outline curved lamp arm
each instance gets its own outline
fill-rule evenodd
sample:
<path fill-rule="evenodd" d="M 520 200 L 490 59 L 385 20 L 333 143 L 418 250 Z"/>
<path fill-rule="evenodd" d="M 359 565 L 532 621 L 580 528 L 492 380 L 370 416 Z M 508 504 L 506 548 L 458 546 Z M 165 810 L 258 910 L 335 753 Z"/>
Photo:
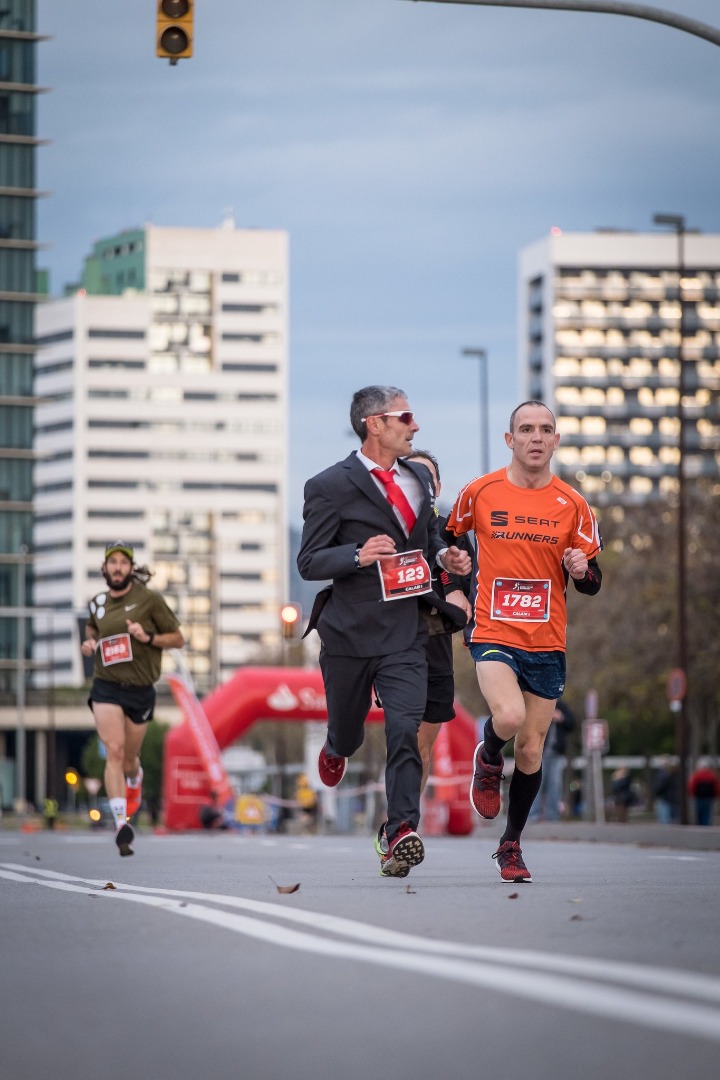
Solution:
<path fill-rule="evenodd" d="M 420 2 L 470 4 L 481 6 L 509 7 L 574 11 L 613 14 L 639 18 L 667 25 L 702 38 L 720 47 L 720 29 L 694 19 L 657 8 L 635 3 L 613 2 L 613 0 L 588 0 L 582 3 L 575 0 L 411 0 L 411 2 Z"/>

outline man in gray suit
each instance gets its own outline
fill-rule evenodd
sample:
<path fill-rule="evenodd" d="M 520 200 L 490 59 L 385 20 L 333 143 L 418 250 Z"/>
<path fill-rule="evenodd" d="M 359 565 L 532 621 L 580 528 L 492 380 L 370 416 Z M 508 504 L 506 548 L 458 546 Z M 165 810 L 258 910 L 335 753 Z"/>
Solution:
<path fill-rule="evenodd" d="M 326 786 L 337 786 L 346 771 L 347 760 L 362 744 L 374 687 L 385 713 L 386 748 L 387 845 L 378 846 L 382 876 L 405 877 L 425 856 L 418 832 L 422 765 L 416 736 L 424 713 L 427 692 L 426 625 L 422 613 L 422 598 L 430 589 L 430 569 L 437 563 L 449 572 L 462 575 L 470 572 L 470 556 L 440 539 L 433 507 L 434 489 L 428 469 L 405 458 L 411 452 L 413 435 L 419 430 L 403 390 L 390 386 L 371 386 L 355 392 L 350 409 L 351 424 L 362 443 L 361 449 L 309 480 L 305 486 L 304 527 L 297 561 L 303 579 L 333 582 L 317 596 L 308 629 L 316 628 L 322 641 L 320 664 L 327 698 L 328 734 L 319 758 L 319 775 Z"/>

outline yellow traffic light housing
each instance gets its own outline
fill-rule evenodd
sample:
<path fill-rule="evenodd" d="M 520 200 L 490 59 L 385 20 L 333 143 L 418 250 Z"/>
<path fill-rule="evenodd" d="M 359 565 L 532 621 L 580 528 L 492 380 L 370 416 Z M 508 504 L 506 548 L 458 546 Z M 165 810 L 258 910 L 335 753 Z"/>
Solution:
<path fill-rule="evenodd" d="M 300 635 L 302 620 L 302 612 L 301 605 L 294 603 L 288 603 L 281 606 L 280 615 L 284 640 L 296 640 Z"/>
<path fill-rule="evenodd" d="M 178 60 L 193 57 L 193 36 L 194 0 L 157 0 L 156 37 L 156 56 L 169 59 L 171 65 L 176 64 Z"/>

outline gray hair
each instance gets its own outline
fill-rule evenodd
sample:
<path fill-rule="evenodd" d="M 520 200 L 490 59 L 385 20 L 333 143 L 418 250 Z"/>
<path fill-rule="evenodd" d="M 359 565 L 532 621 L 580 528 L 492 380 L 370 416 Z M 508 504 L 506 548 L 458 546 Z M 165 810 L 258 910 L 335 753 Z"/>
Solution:
<path fill-rule="evenodd" d="M 353 429 L 363 443 L 367 436 L 367 431 L 364 418 L 382 413 L 399 397 L 406 397 L 405 392 L 397 387 L 389 386 L 372 385 L 356 391 L 353 397 L 350 410 L 350 420 Z"/>

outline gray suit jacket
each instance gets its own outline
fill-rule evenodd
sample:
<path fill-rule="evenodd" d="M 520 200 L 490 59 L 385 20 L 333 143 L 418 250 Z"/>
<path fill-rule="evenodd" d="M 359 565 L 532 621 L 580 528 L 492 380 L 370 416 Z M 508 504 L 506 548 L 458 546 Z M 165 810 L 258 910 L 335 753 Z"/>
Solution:
<path fill-rule="evenodd" d="M 305 486 L 304 524 L 297 564 L 303 580 L 333 580 L 320 614 L 315 607 L 317 629 L 328 654 L 352 656 L 380 656 L 408 648 L 415 642 L 420 625 L 418 597 L 383 602 L 377 563 L 363 568 L 355 567 L 355 549 L 374 535 L 385 534 L 393 537 L 397 551 L 422 549 L 430 565 L 434 565 L 437 554 L 447 546 L 438 533 L 431 478 L 427 468 L 412 461 L 398 460 L 398 467 L 410 470 L 422 484 L 423 500 L 412 533 L 406 537 L 391 506 L 355 453 L 310 479 Z"/>

